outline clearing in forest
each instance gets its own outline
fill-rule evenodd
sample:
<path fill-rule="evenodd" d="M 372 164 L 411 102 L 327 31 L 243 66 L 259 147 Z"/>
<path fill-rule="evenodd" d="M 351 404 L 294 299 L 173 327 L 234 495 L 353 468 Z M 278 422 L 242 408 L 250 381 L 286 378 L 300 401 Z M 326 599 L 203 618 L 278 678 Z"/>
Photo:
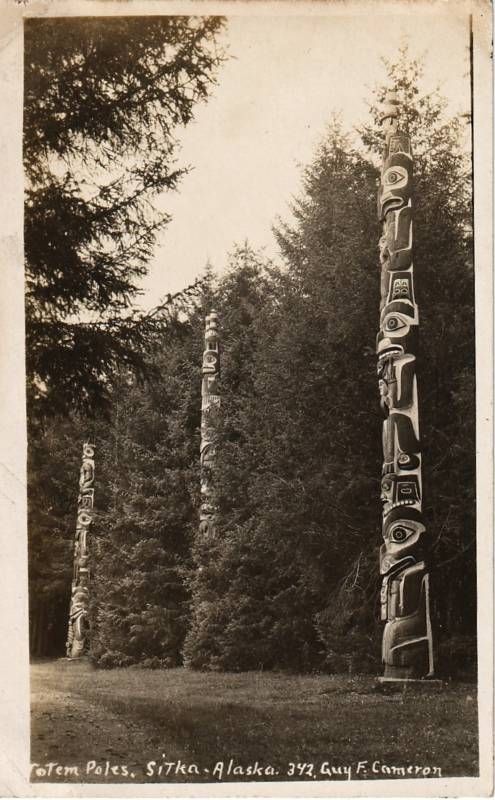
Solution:
<path fill-rule="evenodd" d="M 86 661 L 70 662 L 62 660 L 33 663 L 31 672 L 32 752 L 31 780 L 65 782 L 186 782 L 270 780 L 339 780 L 471 776 L 478 775 L 476 687 L 472 684 L 447 683 L 440 689 L 426 686 L 399 691 L 377 691 L 376 679 L 368 676 L 306 675 L 261 672 L 229 673 L 201 673 L 185 669 L 151 670 L 125 668 L 108 671 L 95 669 Z"/>

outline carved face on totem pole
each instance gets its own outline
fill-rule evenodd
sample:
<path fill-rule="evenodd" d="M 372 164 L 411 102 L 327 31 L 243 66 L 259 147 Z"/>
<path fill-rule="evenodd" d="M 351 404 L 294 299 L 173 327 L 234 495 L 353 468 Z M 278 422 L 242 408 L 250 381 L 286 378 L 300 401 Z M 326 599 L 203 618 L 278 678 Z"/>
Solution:
<path fill-rule="evenodd" d="M 84 492 L 88 490 L 93 486 L 94 478 L 94 459 L 83 456 L 83 459 L 80 474 L 80 479 L 79 484 L 81 492 Z"/>
<path fill-rule="evenodd" d="M 403 454 L 411 455 L 420 453 L 420 442 L 415 423 L 417 415 L 417 408 L 413 407 L 407 412 L 399 413 L 394 411 L 389 413 L 388 418 L 383 422 L 382 436 L 384 463 L 387 464 L 391 463 L 395 464 L 397 459 Z"/>
<path fill-rule="evenodd" d="M 395 508 L 405 506 L 410 506 L 419 510 L 420 502 L 420 490 L 418 478 L 414 475 L 410 475 L 404 476 L 390 473 L 383 476 L 381 483 L 381 499 L 384 519 L 386 519 L 389 513 Z"/>
<path fill-rule="evenodd" d="M 388 212 L 408 206 L 411 198 L 412 180 L 412 159 L 409 136 L 397 132 L 398 105 L 395 97 L 389 97 L 383 108 L 382 119 L 384 123 L 386 141 L 378 195 L 378 216 L 380 221 L 384 221 Z"/>
<path fill-rule="evenodd" d="M 376 343 L 376 350 L 377 354 L 380 359 L 384 358 L 390 355 L 397 357 L 412 352 L 417 341 L 417 326 L 412 318 L 404 313 L 396 311 L 391 311 L 385 315 L 383 324 L 377 336 Z"/>
<path fill-rule="evenodd" d="M 202 405 L 200 459 L 201 475 L 201 497 L 199 533 L 204 537 L 208 537 L 215 533 L 215 505 L 213 501 L 212 471 L 215 458 L 215 426 L 214 409 L 218 408 L 220 401 L 218 380 L 220 369 L 219 341 L 216 312 L 212 312 L 206 317 L 205 340 L 205 347 L 202 363 Z"/>
<path fill-rule="evenodd" d="M 382 119 L 391 125 L 385 126 L 386 144 L 377 201 L 378 207 L 378 216 L 383 225 L 382 235 L 379 242 L 380 261 L 382 266 L 380 310 L 383 312 L 385 306 L 395 300 L 407 301 L 411 305 L 404 313 L 415 318 L 412 278 L 408 273 L 412 265 L 412 221 L 411 200 L 412 178 L 412 161 L 409 138 L 396 130 L 398 111 L 397 100 L 392 93 L 385 102 Z M 389 275 L 393 271 L 402 271 L 402 274 Z M 388 309 L 397 311 L 401 309 Z"/>
<path fill-rule="evenodd" d="M 408 204 L 397 209 L 394 214 L 390 216 L 384 224 L 382 235 L 379 240 L 379 249 L 380 261 L 386 270 L 395 270 L 408 269 L 412 261 L 412 224 L 411 199 Z"/>
<path fill-rule="evenodd" d="M 209 402 L 216 403 L 219 393 L 218 381 L 220 369 L 219 344 L 216 312 L 212 312 L 206 319 L 205 342 L 205 349 L 203 354 L 202 369 L 202 374 L 203 378 L 202 385 L 203 408 L 207 407 Z"/>
<path fill-rule="evenodd" d="M 382 270 L 382 296 L 379 332 L 377 338 L 377 373 L 381 408 L 386 418 L 383 425 L 383 449 L 384 457 L 381 496 L 383 511 L 383 533 L 385 542 L 382 555 L 388 563 L 402 536 L 409 549 L 417 540 L 415 525 L 423 524 L 412 518 L 421 511 L 421 465 L 417 405 L 416 360 L 415 355 L 418 317 L 414 294 L 412 267 L 411 180 L 411 160 L 404 137 L 395 136 L 388 140 L 393 143 L 393 153 L 388 152 L 385 159 L 379 196 L 379 214 L 384 223 L 384 231 L 380 243 Z M 397 512 L 401 514 L 400 525 L 397 519 Z"/>
<path fill-rule="evenodd" d="M 384 543 L 380 549 L 380 572 L 383 578 L 381 597 L 382 616 L 384 620 L 405 615 L 404 603 L 406 602 L 413 610 L 418 606 L 421 581 L 412 578 L 414 574 L 419 579 L 422 575 L 424 564 L 426 530 L 421 518 L 421 513 L 413 509 L 407 509 L 407 518 L 401 509 L 397 508 L 391 512 L 387 520 L 384 524 Z M 404 575 L 408 575 L 407 586 L 409 594 L 405 599 L 401 595 L 405 585 L 403 581 Z M 400 635 L 400 625 L 395 627 L 396 634 Z M 391 644 L 395 643 L 393 635 Z M 418 573 L 417 566 L 421 567 Z"/>
<path fill-rule="evenodd" d="M 86 640 L 87 634 L 86 620 L 89 603 L 89 532 L 93 517 L 94 489 L 94 446 L 84 442 L 79 482 L 78 510 L 77 517 L 74 556 L 74 563 L 73 586 L 69 616 L 69 627 L 67 645 L 67 654 L 72 657 L 77 657 L 83 654 L 87 644 Z"/>
<path fill-rule="evenodd" d="M 380 405 L 384 416 L 382 437 L 383 447 L 383 462 L 381 488 L 383 545 L 380 550 L 380 571 L 383 579 L 381 594 L 381 616 L 386 623 L 383 636 L 382 656 L 387 677 L 427 676 L 433 668 L 429 603 L 429 578 L 426 566 L 427 536 L 422 514 L 422 487 L 416 367 L 417 339 L 419 317 L 414 288 L 412 249 L 412 157 L 409 137 L 398 130 L 398 104 L 394 93 L 389 93 L 384 104 L 382 118 L 385 139 L 384 158 L 377 201 L 382 230 L 379 245 L 381 273 L 380 324 L 376 345 L 378 358 L 377 371 Z"/>
<path fill-rule="evenodd" d="M 207 350 L 204 352 L 202 370 L 203 376 L 208 375 L 216 375 L 218 371 L 218 364 L 219 360 L 218 355 L 218 350 Z"/>
<path fill-rule="evenodd" d="M 391 410 L 409 409 L 415 400 L 417 392 L 415 371 L 416 363 L 416 358 L 412 354 L 401 355 L 393 353 L 383 355 L 379 360 L 377 366 L 378 383 L 382 409 L 387 417 Z"/>
<path fill-rule="evenodd" d="M 378 214 L 380 221 L 384 220 L 388 212 L 407 206 L 411 195 L 412 161 L 410 157 L 403 153 L 397 153 L 390 156 L 385 161 L 381 177 L 380 186 L 380 190 L 378 198 Z"/>

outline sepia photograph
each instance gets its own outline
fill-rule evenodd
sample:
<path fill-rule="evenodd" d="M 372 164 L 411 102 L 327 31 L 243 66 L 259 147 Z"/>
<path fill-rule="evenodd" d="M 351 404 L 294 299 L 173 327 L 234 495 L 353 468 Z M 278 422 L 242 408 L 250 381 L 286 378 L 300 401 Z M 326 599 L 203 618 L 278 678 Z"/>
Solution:
<path fill-rule="evenodd" d="M 492 790 L 492 723 L 491 312 L 491 96 L 491 8 L 484 2 L 142 3 L 132 2 L 18 3 L 8 10 L 16 22 L 2 49 L 16 64 L 18 114 L 1 104 L 19 124 L 15 202 L 5 190 L 4 219 L 18 226 L 15 302 L 3 297 L 4 328 L 17 311 L 15 414 L 3 417 L 4 445 L 19 468 L 9 514 L 17 519 L 19 569 L 7 568 L 6 602 L 14 604 L 19 658 L 8 657 L 12 692 L 25 685 L 25 758 L 15 779 L 0 773 L 2 795 L 81 796 L 188 794 L 347 796 L 351 795 L 488 796 Z M 16 422 L 24 432 L 15 447 L 8 429 Z"/>

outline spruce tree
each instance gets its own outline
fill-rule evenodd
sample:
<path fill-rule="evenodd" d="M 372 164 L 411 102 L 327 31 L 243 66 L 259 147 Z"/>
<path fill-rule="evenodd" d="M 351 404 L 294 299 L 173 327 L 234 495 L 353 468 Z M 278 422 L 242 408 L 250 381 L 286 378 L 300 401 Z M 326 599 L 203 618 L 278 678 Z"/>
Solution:
<path fill-rule="evenodd" d="M 146 666 L 177 666 L 181 661 L 181 650 L 188 623 L 189 602 L 186 578 L 190 564 L 190 543 L 196 520 L 199 436 L 199 388 L 195 373 L 201 357 L 200 339 L 190 322 L 182 321 L 175 331 L 170 331 L 163 343 L 163 351 L 154 355 L 160 375 L 156 380 L 139 385 L 132 377 L 122 379 L 112 416 L 112 423 L 101 449 L 101 480 L 106 489 L 105 503 L 101 504 L 92 560 L 93 597 L 91 651 L 97 663 L 105 667 L 138 664 Z"/>
<path fill-rule="evenodd" d="M 375 208 L 382 135 L 374 105 L 374 122 L 361 130 L 363 147 L 348 136 L 334 119 L 313 161 L 304 172 L 303 193 L 293 206 L 293 220 L 275 229 L 285 266 L 266 270 L 262 296 L 253 303 L 254 315 L 238 314 L 239 297 L 230 296 L 227 308 L 238 317 L 237 329 L 225 327 L 223 344 L 243 342 L 244 353 L 231 377 L 226 370 L 217 464 L 221 534 L 213 547 L 196 542 L 196 560 L 200 566 L 193 583 L 193 624 L 186 642 L 186 657 L 190 665 L 207 668 L 309 667 L 318 664 L 332 670 L 379 670 L 381 627 L 378 620 L 380 523 L 381 421 L 378 406 L 374 341 L 378 325 L 379 281 L 378 239 L 380 232 Z M 387 88 L 396 88 L 415 152 L 415 259 L 421 319 L 420 384 L 426 519 L 434 547 L 433 583 L 440 672 L 448 672 L 461 654 L 467 667 L 474 656 L 475 567 L 474 552 L 474 338 L 469 166 L 466 156 L 462 117 L 449 118 L 439 93 L 420 93 L 421 66 L 402 50 L 397 63 L 388 65 Z M 385 86 L 376 91 L 376 103 L 384 96 Z M 242 284 L 242 271 L 237 264 L 237 280 Z"/>
<path fill-rule="evenodd" d="M 254 640 L 262 647 L 267 640 L 266 632 L 258 628 L 259 615 L 266 614 L 266 601 L 263 583 L 263 553 L 249 537 L 248 530 L 251 520 L 258 520 L 258 510 L 250 495 L 251 476 L 260 468 L 253 442 L 257 421 L 254 410 L 254 389 L 257 353 L 260 346 L 260 316 L 265 305 L 272 303 L 267 261 L 246 243 L 236 247 L 230 255 L 228 273 L 222 278 L 211 300 L 219 315 L 221 350 L 221 407 L 217 419 L 217 446 L 212 480 L 217 508 L 216 540 L 204 541 L 198 532 L 193 545 L 194 569 L 191 574 L 191 626 L 185 642 L 184 655 L 187 664 L 196 668 L 219 669 L 242 669 L 256 667 L 264 661 Z"/>
<path fill-rule="evenodd" d="M 75 407 L 90 411 L 107 400 L 112 378 L 124 366 L 145 372 L 145 355 L 155 330 L 167 326 L 159 314 L 143 315 L 133 308 L 154 247 L 157 232 L 170 220 L 170 215 L 158 211 L 154 200 L 160 193 L 176 190 L 186 169 L 176 162 L 180 129 L 192 120 L 196 104 L 207 99 L 223 56 L 215 43 L 223 22 L 221 17 L 152 16 L 144 17 L 30 18 L 25 22 L 24 161 L 27 182 L 25 212 L 26 330 L 29 412 L 43 415 L 66 412 Z"/>
<path fill-rule="evenodd" d="M 65 652 L 73 561 L 73 551 L 76 522 L 79 473 L 81 462 L 81 448 L 84 434 L 82 421 L 75 414 L 68 418 L 48 420 L 44 426 L 30 426 L 30 444 L 27 467 L 28 493 L 29 596 L 30 628 L 30 650 L 33 655 L 60 655 Z"/>

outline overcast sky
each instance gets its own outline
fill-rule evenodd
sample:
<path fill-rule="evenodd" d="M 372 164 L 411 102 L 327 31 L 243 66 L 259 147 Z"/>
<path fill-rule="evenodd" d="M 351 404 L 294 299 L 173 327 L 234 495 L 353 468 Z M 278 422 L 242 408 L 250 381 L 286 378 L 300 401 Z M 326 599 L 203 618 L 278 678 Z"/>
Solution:
<path fill-rule="evenodd" d="M 275 258 L 277 250 L 270 228 L 278 215 L 287 218 L 290 199 L 299 192 L 301 167 L 311 160 L 333 110 L 342 112 L 343 123 L 350 128 L 366 119 L 369 89 L 385 77 L 380 57 L 394 58 L 402 38 L 407 37 L 413 55 L 425 56 L 425 88 L 432 88 L 439 83 L 453 110 L 469 111 L 469 36 L 467 15 L 457 18 L 451 9 L 450 15 L 407 13 L 396 16 L 390 14 L 262 17 L 244 16 L 230 17 L 223 39 L 228 45 L 230 59 L 220 68 L 217 87 L 206 105 L 196 107 L 196 120 L 180 133 L 181 147 L 180 162 L 192 165 L 193 171 L 183 179 L 178 192 L 161 197 L 160 206 L 174 217 L 159 239 L 141 303 L 149 308 L 166 293 L 181 289 L 201 273 L 208 258 L 218 272 L 225 268 L 227 254 L 234 244 L 248 238 L 253 246 L 265 248 L 266 254 Z"/>

